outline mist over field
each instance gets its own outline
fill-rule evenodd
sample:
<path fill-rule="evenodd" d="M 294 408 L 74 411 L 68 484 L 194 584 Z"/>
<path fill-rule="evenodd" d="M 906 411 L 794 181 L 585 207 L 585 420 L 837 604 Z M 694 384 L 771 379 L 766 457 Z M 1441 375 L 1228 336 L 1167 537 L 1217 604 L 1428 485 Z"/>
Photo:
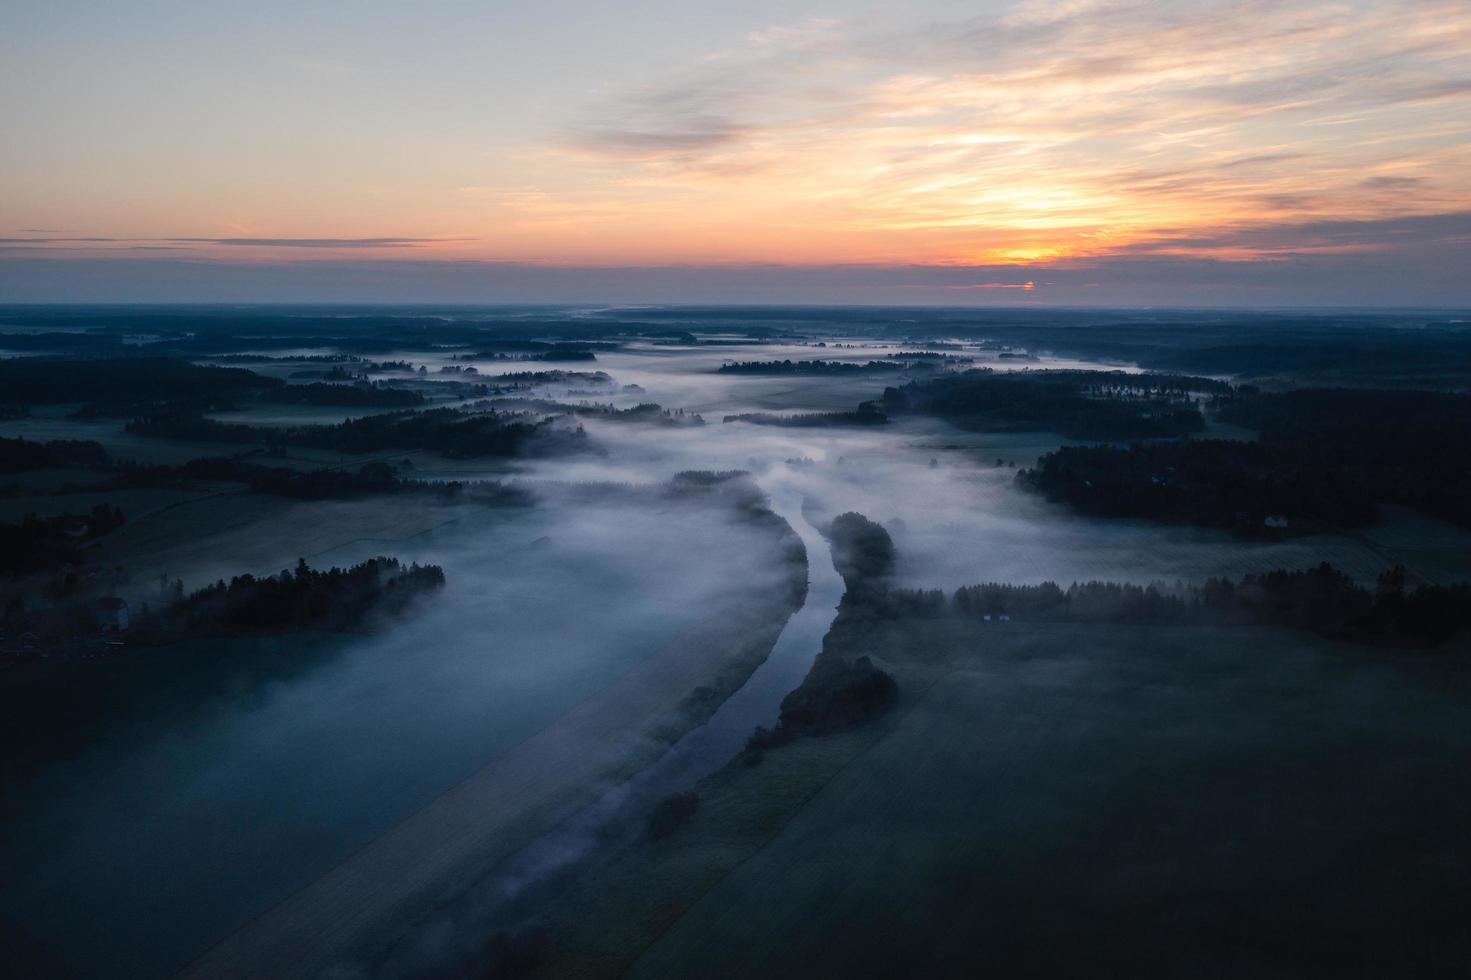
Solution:
<path fill-rule="evenodd" d="M 92 313 L 16 314 L 6 338 L 12 371 L 84 370 L 46 345 L 113 344 L 114 391 L 52 396 L 44 387 L 0 419 L 10 471 L 0 514 L 50 556 L 8 578 L 6 692 L 15 751 L 3 797 L 6 946 L 29 975 L 432 977 L 849 973 L 873 954 L 861 943 L 839 954 L 848 922 L 891 940 L 888 964 L 968 970 L 970 952 L 937 938 L 1016 895 L 1067 904 L 1085 918 L 1107 894 L 1126 938 L 1155 928 L 1150 896 L 1241 902 L 1250 876 L 1218 875 L 1220 855 L 1245 846 L 1261 861 L 1310 848 L 1304 830 L 1372 793 L 1463 807 L 1449 761 L 1468 709 L 1456 608 L 1471 537 L 1450 494 L 1415 496 L 1395 469 L 1356 471 L 1321 485 L 1288 452 L 1192 483 L 1187 452 L 1227 454 L 1276 439 L 1274 354 L 1247 370 L 1212 369 L 1218 347 L 1186 348 L 1175 328 L 1129 322 L 1086 334 L 1065 318 L 1057 325 L 786 311 L 566 311 L 303 319 L 302 313 L 180 332 Z M 260 628 L 221 598 L 316 588 L 311 570 L 362 569 L 385 555 L 442 582 L 345 623 L 331 617 L 338 600 L 282 600 L 286 625 Z M 1079 504 L 1109 472 L 1041 488 L 1041 462 L 1076 447 L 1177 454 L 1138 474 L 1123 499 L 1202 499 L 1197 509 L 1108 515 Z M 1461 438 L 1448 409 L 1461 394 L 1400 392 L 1426 361 L 1394 362 L 1347 396 L 1422 414 L 1428 439 Z M 1211 580 L 1255 591 L 1330 564 L 1311 587 L 1337 590 L 1213 613 L 1199 590 Z M 1204 843 L 1182 839 L 1157 856 L 1127 827 L 1154 820 L 1200 822 Z M 1444 860 L 1407 888 L 1450 902 L 1461 853 L 1435 836 Z M 1251 326 L 1268 346 L 1340 343 L 1317 326 Z M 1082 863 L 1080 884 L 1063 888 L 1068 857 L 1102 823 L 1111 849 Z M 1313 863 L 1363 845 L 1370 827 L 1348 818 Z M 834 932 L 809 926 L 828 888 L 847 894 Z M 195 370 L 242 393 L 167 393 Z M 1304 943 L 1352 923 L 1343 910 L 1300 923 Z M 1338 484 L 1376 497 L 1372 520 L 1339 506 Z M 1329 765 L 1328 784 L 1301 797 L 1291 782 Z M 1208 929 L 1179 945 L 1180 963 L 1219 940 Z M 1022 914 L 1015 935 L 1062 940 Z M 1161 370 L 1172 359 L 1202 358 L 1199 376 Z M 110 627 L 100 618 L 114 599 L 136 619 Z M 1459 334 L 1435 323 L 1424 334 L 1459 351 Z M 1222 801 L 1213 823 L 1181 794 Z M 1440 861 L 1418 846 L 1382 860 Z M 1372 338 L 1405 329 L 1397 320 L 1364 328 Z M 914 906 L 888 934 L 895 901 Z"/>

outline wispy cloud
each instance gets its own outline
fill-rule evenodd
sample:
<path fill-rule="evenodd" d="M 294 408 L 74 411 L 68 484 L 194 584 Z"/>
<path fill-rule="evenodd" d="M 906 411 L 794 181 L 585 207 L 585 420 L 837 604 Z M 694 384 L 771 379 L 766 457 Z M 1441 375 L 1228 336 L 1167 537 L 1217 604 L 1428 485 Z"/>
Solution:
<path fill-rule="evenodd" d="M 1371 0 L 1354 4 L 1300 4 L 1266 0 L 1217 0 L 1191 4 L 1100 0 L 1093 2 L 1021 4 L 1001 17 L 911 27 L 838 25 L 757 32 L 741 47 L 704 60 L 663 86 L 596 107 L 598 125 L 571 131 L 562 143 L 581 168 L 579 193 L 600 185 L 630 213 L 671 193 L 698 193 L 711 212 L 743 208 L 755 219 L 777 214 L 844 233 L 853 256 L 963 262 L 1032 261 L 1162 247 L 1186 228 L 1215 233 L 1334 219 L 1371 222 L 1403 215 L 1458 212 L 1471 203 L 1471 6 L 1439 0 Z"/>
<path fill-rule="evenodd" d="M 132 249 L 186 248 L 193 246 L 235 246 L 269 248 L 293 248 L 339 250 L 414 248 L 451 242 L 463 242 L 471 239 L 459 238 L 372 237 L 363 238 L 233 237 L 214 238 L 204 237 L 123 238 L 114 237 L 22 237 L 0 238 L 0 244 L 41 248 L 51 246 L 108 246 L 117 245 Z"/>
<path fill-rule="evenodd" d="M 1025 0 L 984 16 L 955 16 L 978 7 L 929 0 L 847 18 L 805 16 L 814 6 L 798 4 L 790 20 L 763 26 L 716 17 L 699 34 L 731 24 L 724 42 L 696 50 L 673 40 L 629 69 L 529 89 L 525 100 L 506 100 L 494 86 L 435 86 L 432 103 L 411 100 L 429 90 L 386 84 L 403 69 L 363 59 L 350 86 L 332 87 L 334 111 L 358 106 L 375 126 L 357 139 L 252 140 L 237 153 L 203 141 L 192 165 L 139 150 L 133 174 L 82 193 L 58 193 L 75 172 L 34 166 L 7 199 L 38 201 L 11 219 L 32 226 L 0 244 L 55 266 L 50 257 L 123 259 L 147 249 L 181 249 L 179 266 L 428 260 L 511 259 L 531 267 L 729 268 L 758 262 L 811 269 L 924 267 L 961 270 L 944 287 L 1038 299 L 1052 270 L 1190 274 L 1238 285 L 1221 267 L 1258 275 L 1337 267 L 1363 282 L 1368 263 L 1404 271 L 1466 254 L 1460 230 L 1471 207 L 1471 4 L 1449 0 Z M 241 91 L 231 107 L 246 135 L 271 134 L 282 120 Z M 302 134 L 337 132 L 298 115 Z"/>
<path fill-rule="evenodd" d="M 242 246 L 329 249 L 354 249 L 409 248 L 458 239 L 394 237 L 373 237 L 369 238 L 174 238 L 166 240 L 174 242 L 228 246 Z"/>

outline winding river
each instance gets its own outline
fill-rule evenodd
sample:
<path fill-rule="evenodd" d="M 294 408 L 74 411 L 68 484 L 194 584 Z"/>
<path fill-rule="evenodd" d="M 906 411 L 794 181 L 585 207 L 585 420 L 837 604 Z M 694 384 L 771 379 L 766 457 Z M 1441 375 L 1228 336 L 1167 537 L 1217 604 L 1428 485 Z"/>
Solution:
<path fill-rule="evenodd" d="M 504 924 L 509 908 L 531 888 L 569 869 L 608 841 L 608 828 L 667 794 L 687 789 L 737 756 L 757 725 L 774 726 L 782 701 L 806 676 L 835 617 L 845 587 L 833 564 L 827 541 L 803 515 L 801 493 L 782 486 L 771 493 L 771 509 L 785 519 L 802 540 L 808 556 L 808 588 L 803 606 L 788 620 L 768 657 L 704 725 L 687 733 L 650 767 L 614 788 L 503 863 L 465 895 L 454 908 L 420 926 L 370 972 L 380 976 L 398 976 L 409 963 L 421 968 L 426 960 L 456 957 L 464 934 L 485 937 Z M 333 975 L 362 975 L 350 968 Z"/>

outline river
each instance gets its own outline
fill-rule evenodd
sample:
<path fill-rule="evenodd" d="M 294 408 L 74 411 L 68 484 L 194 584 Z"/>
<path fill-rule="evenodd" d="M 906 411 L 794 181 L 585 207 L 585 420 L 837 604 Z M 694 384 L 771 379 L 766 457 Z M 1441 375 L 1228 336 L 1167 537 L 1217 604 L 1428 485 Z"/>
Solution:
<path fill-rule="evenodd" d="M 768 657 L 705 724 L 687 733 L 650 767 L 614 788 L 497 867 L 449 909 L 420 924 L 371 970 L 345 966 L 331 975 L 392 977 L 420 972 L 428 962 L 451 962 L 463 955 L 468 935 L 481 939 L 511 924 L 517 902 L 530 890 L 567 872 L 600 847 L 627 837 L 635 823 L 623 819 L 641 812 L 665 795 L 689 789 L 703 777 L 725 766 L 741 751 L 757 725 L 774 726 L 783 698 L 800 684 L 820 651 L 845 587 L 834 566 L 827 541 L 804 516 L 802 493 L 782 485 L 771 492 L 771 509 L 785 519 L 802 540 L 808 556 L 808 587 L 803 606 L 790 617 Z"/>

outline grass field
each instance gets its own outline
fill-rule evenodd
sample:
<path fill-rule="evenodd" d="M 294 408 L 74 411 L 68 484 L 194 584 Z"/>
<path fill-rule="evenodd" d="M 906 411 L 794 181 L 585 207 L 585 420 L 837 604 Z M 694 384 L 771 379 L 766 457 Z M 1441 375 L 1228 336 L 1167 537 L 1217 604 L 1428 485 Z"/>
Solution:
<path fill-rule="evenodd" d="M 900 682 L 901 706 L 878 726 L 770 751 L 758 768 L 730 767 L 700 785 L 701 807 L 688 827 L 669 841 L 642 844 L 591 869 L 550 914 L 553 955 L 539 975 L 589 977 L 1011 976 L 1460 976 L 1471 963 L 1463 917 L 1471 852 L 1460 829 L 1471 816 L 1471 784 L 1461 763 L 1471 749 L 1471 689 L 1460 660 L 1373 652 L 1277 631 L 1130 627 L 926 625 L 910 621 L 877 631 L 867 648 Z"/>

